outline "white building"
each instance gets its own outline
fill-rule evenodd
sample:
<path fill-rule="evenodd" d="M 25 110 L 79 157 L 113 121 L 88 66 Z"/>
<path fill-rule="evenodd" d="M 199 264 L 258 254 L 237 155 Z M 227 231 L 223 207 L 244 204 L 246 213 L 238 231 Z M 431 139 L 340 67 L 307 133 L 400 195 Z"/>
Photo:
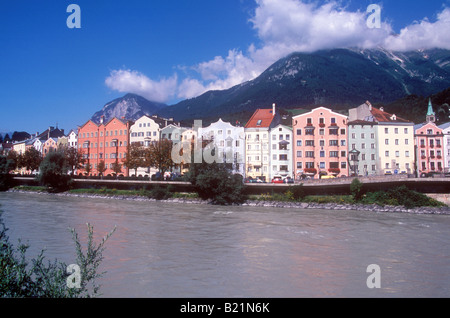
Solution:
<path fill-rule="evenodd" d="M 78 148 L 77 145 L 78 139 L 78 135 L 76 131 L 72 130 L 71 130 L 67 136 L 68 138 L 68 146 L 74 148 Z"/>
<path fill-rule="evenodd" d="M 438 126 L 438 128 L 442 129 L 444 136 L 443 144 L 444 150 L 443 149 L 444 164 L 444 168 L 447 173 L 450 169 L 450 122 L 442 125 Z"/>
<path fill-rule="evenodd" d="M 281 124 L 271 129 L 269 134 L 270 144 L 270 172 L 269 176 L 270 180 L 275 177 L 279 177 L 284 178 L 289 177 L 294 178 L 293 167 L 293 135 L 292 128 Z"/>
<path fill-rule="evenodd" d="M 230 163 L 233 165 L 233 172 L 242 175 L 245 179 L 245 132 L 244 127 L 238 127 L 231 125 L 229 122 L 225 122 L 220 119 L 218 121 L 205 128 L 199 128 L 199 136 L 201 136 L 202 140 L 207 140 L 214 143 L 217 154 L 217 162 Z"/>

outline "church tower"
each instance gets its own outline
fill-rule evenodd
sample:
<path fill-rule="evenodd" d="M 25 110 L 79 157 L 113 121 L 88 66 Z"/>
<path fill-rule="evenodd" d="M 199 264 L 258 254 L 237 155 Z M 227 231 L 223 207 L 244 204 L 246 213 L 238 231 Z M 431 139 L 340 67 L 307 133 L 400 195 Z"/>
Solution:
<path fill-rule="evenodd" d="M 433 111 L 433 107 L 431 101 L 431 99 L 429 99 L 428 110 L 426 117 L 426 122 L 429 123 L 434 123 L 436 120 L 435 112 Z"/>

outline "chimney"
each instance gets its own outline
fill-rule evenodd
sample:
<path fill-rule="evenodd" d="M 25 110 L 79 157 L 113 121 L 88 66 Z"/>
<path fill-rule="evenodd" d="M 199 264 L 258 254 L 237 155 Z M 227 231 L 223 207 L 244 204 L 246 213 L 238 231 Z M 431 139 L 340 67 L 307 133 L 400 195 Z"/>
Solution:
<path fill-rule="evenodd" d="M 276 113 L 276 105 L 275 102 L 272 106 L 272 113 L 274 117 Z"/>
<path fill-rule="evenodd" d="M 384 107 L 380 107 L 380 111 L 384 112 Z"/>

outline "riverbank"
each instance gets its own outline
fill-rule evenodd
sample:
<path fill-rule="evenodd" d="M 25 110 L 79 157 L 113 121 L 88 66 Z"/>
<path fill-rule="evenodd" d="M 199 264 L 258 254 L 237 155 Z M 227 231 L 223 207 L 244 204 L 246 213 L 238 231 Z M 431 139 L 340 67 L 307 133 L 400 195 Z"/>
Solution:
<path fill-rule="evenodd" d="M 261 200 L 247 200 L 239 206 L 264 207 L 298 209 L 333 210 L 363 211 L 379 213 L 403 213 L 422 214 L 445 215 L 450 215 L 450 207 L 428 207 L 406 208 L 402 206 L 379 205 L 375 204 L 342 203 L 330 202 L 326 203 L 308 202 Z M 7 192 L 26 193 L 31 193 L 45 195 L 49 195 L 65 197 L 92 198 L 98 198 L 116 200 L 138 201 L 157 202 L 164 202 L 176 204 L 189 204 L 210 205 L 211 201 L 205 201 L 198 198 L 182 197 L 184 196 L 159 200 L 140 195 L 113 194 L 75 193 L 66 192 L 60 193 L 49 193 L 45 191 L 33 191 L 13 188 Z"/>

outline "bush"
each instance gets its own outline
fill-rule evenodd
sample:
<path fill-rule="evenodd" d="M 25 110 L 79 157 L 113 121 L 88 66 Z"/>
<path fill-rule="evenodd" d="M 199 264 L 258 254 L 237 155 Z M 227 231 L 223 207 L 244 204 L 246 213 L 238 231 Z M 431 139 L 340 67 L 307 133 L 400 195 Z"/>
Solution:
<path fill-rule="evenodd" d="M 297 185 L 290 187 L 290 191 L 292 192 L 293 199 L 297 201 L 304 199 L 306 195 L 305 188 L 304 190 L 303 184 L 299 184 L 301 185 Z"/>
<path fill-rule="evenodd" d="M 350 186 L 350 191 L 353 197 L 354 201 L 360 201 L 363 195 L 362 187 L 362 183 L 358 180 L 360 179 L 355 178 L 352 182 Z"/>
<path fill-rule="evenodd" d="M 77 263 L 80 268 L 81 281 L 79 288 L 68 288 L 68 282 L 69 276 L 66 264 L 57 261 L 45 263 L 44 251 L 41 251 L 37 258 L 31 260 L 31 264 L 26 258 L 26 252 L 29 246 L 19 242 L 18 248 L 14 248 L 6 234 L 7 230 L 2 220 L 0 212 L 0 297 L 17 298 L 80 298 L 97 296 L 99 291 L 100 286 L 96 284 L 96 279 L 102 276 L 96 272 L 103 258 L 102 254 L 106 240 L 112 235 L 113 231 L 108 234 L 97 247 L 93 242 L 93 227 L 88 224 L 88 247 L 86 253 L 83 253 L 76 231 L 72 230 L 74 240 L 76 245 L 77 259 Z"/>
<path fill-rule="evenodd" d="M 370 204 L 388 205 L 399 206 L 403 206 L 409 209 L 417 207 L 421 207 L 426 206 L 436 207 L 443 206 L 443 204 L 423 194 L 409 189 L 405 185 L 384 191 L 380 191 L 367 193 L 362 200 L 363 203 Z"/>
<path fill-rule="evenodd" d="M 211 200 L 211 204 L 222 205 L 241 204 L 245 199 L 243 192 L 244 187 L 243 183 L 243 179 L 241 175 L 232 174 L 231 169 L 227 164 L 212 163 L 212 164 L 203 163 L 201 164 L 192 164 L 187 178 L 193 185 L 200 198 L 204 200 Z"/>
<path fill-rule="evenodd" d="M 168 199 L 173 196 L 170 190 L 170 187 L 168 187 L 154 186 L 150 191 L 148 196 L 151 198 L 158 200 L 164 200 Z"/>

